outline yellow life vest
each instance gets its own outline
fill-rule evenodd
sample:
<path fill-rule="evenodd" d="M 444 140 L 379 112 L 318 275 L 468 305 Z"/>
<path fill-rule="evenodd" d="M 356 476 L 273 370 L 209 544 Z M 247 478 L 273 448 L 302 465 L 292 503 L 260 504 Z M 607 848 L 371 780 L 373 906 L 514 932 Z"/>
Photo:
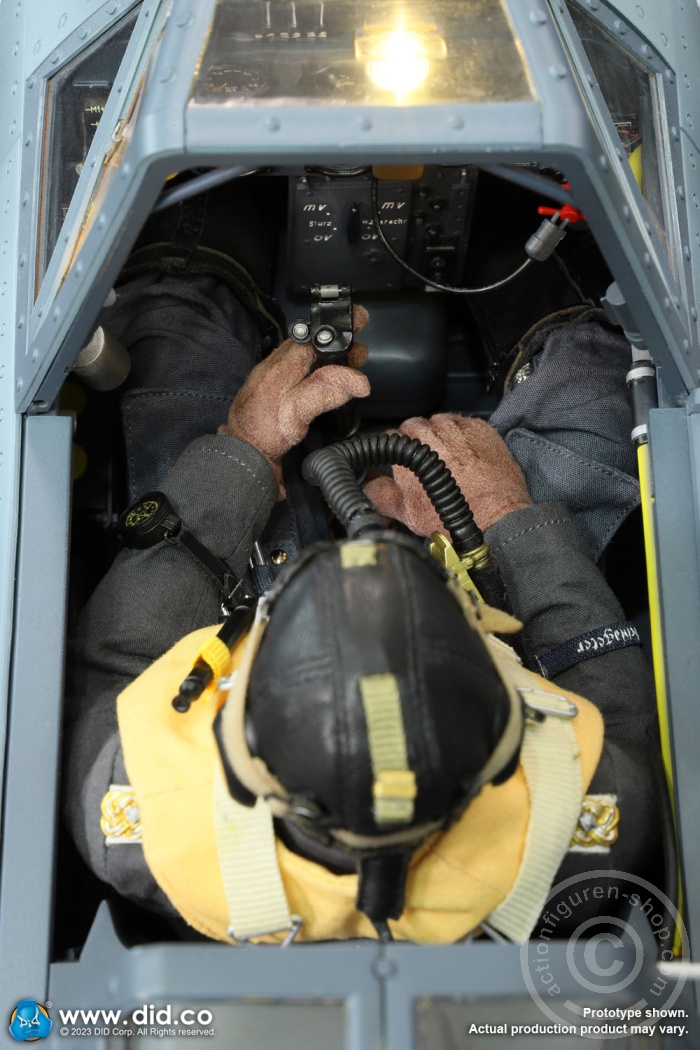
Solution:
<path fill-rule="evenodd" d="M 486 919 L 515 939 L 526 939 L 531 928 L 523 912 L 528 896 L 516 893 L 520 877 L 542 869 L 547 890 L 571 839 L 583 799 L 599 760 L 603 742 L 603 723 L 599 710 L 587 700 L 567 692 L 518 666 L 510 648 L 492 639 L 492 656 L 517 679 L 517 686 L 541 695 L 554 711 L 557 703 L 574 704 L 579 713 L 568 724 L 570 745 L 540 747 L 537 725 L 526 731 L 529 771 L 521 763 L 515 774 L 501 786 L 486 785 L 451 828 L 436 834 L 416 849 L 410 865 L 403 915 L 390 924 L 394 938 L 439 943 L 457 941 Z M 215 940 L 231 941 L 226 885 L 217 839 L 214 801 L 224 779 L 211 725 L 224 698 L 197 701 L 185 715 L 175 711 L 170 704 L 205 641 L 218 629 L 204 628 L 185 637 L 125 689 L 116 702 L 126 770 L 139 813 L 144 854 L 151 873 L 178 912 L 197 930 Z M 304 918 L 299 941 L 377 936 L 368 918 L 354 907 L 359 882 L 355 874 L 338 875 L 293 852 L 277 839 L 273 848 L 290 912 Z M 559 819 L 558 842 L 553 848 L 542 817 L 531 822 L 532 799 L 537 777 L 550 777 L 537 794 L 553 820 Z M 560 801 L 569 790 L 569 807 L 562 817 Z M 233 669 L 241 658 L 243 642 L 233 652 Z M 283 940 L 283 932 L 260 939 Z"/>

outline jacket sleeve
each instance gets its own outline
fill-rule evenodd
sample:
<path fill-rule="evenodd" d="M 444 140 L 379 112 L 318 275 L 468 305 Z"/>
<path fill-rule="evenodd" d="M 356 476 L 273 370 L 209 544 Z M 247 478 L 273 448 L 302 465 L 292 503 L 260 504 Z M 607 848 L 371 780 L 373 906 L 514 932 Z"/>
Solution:
<path fill-rule="evenodd" d="M 218 621 L 220 596 L 214 583 L 197 561 L 181 550 L 161 544 L 147 550 L 122 550 L 86 606 L 69 646 L 66 694 L 66 762 L 65 793 L 67 820 L 80 851 L 94 872 L 128 896 L 157 904 L 160 896 L 143 862 L 142 851 L 131 846 L 106 848 L 99 826 L 101 799 L 111 783 L 126 784 L 117 724 L 116 697 L 128 683 L 185 634 Z M 193 533 L 239 576 L 244 574 L 254 541 L 261 532 L 276 501 L 279 487 L 265 458 L 251 446 L 235 438 L 215 435 L 199 438 L 186 449 L 160 487 Z"/>
<path fill-rule="evenodd" d="M 530 668 L 537 671 L 537 658 L 549 650 L 589 631 L 624 621 L 626 617 L 616 598 L 590 556 L 588 543 L 563 504 L 547 503 L 508 514 L 487 531 L 486 538 L 502 575 L 515 614 L 524 624 L 522 643 Z M 628 646 L 579 663 L 555 677 L 554 681 L 594 702 L 603 713 L 607 737 L 617 737 L 646 746 L 655 739 L 656 713 L 653 679 L 650 668 L 639 646 Z"/>

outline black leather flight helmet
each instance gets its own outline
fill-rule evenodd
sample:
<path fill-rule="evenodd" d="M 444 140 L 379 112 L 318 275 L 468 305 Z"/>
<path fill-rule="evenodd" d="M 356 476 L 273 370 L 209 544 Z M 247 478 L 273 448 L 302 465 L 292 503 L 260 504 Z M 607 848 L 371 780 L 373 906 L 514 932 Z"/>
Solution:
<path fill-rule="evenodd" d="M 232 693 L 221 714 L 218 734 L 233 796 L 250 805 L 259 795 L 268 799 L 274 814 L 294 827 L 296 843 L 323 844 L 352 857 L 360 877 L 357 904 L 381 932 L 402 913 L 409 862 L 415 847 L 456 819 L 485 783 L 505 780 L 516 768 L 523 727 L 522 703 L 514 687 L 501 677 L 486 644 L 478 607 L 418 542 L 374 525 L 363 537 L 309 548 L 281 575 L 259 614 Z"/>

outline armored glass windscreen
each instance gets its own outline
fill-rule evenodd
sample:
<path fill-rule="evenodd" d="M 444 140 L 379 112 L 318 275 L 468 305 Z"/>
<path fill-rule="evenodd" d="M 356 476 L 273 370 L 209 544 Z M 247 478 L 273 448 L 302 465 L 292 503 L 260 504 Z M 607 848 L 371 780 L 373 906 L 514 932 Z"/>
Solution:
<path fill-rule="evenodd" d="M 659 107 L 653 74 L 617 41 L 570 3 L 570 13 L 590 63 L 623 147 L 667 253 L 668 249 L 664 214 L 657 120 Z"/>
<path fill-rule="evenodd" d="M 219 0 L 193 86 L 192 105 L 334 104 L 417 105 L 446 102 L 522 101 L 534 98 L 525 61 L 500 0 L 391 0 L 374 3 L 370 0 Z"/>
<path fill-rule="evenodd" d="M 139 5 L 47 81 L 47 129 L 42 178 L 42 223 L 39 250 L 39 276 L 43 276 L 58 239 L 61 227 L 136 21 Z"/>

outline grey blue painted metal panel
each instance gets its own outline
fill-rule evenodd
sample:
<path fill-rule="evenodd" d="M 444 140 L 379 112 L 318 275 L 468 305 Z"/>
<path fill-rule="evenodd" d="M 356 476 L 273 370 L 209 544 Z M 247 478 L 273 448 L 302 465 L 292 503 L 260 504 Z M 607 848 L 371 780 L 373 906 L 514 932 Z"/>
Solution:
<path fill-rule="evenodd" d="M 101 1006 L 131 1011 L 145 1003 L 257 1002 L 261 1011 L 265 1011 L 265 1000 L 343 1003 L 344 1033 L 343 1050 L 379 1050 L 381 1043 L 381 1015 L 380 988 L 373 969 L 379 954 L 376 942 L 339 943 L 306 946 L 233 948 L 223 945 L 153 945 L 127 950 L 117 938 L 107 904 L 102 904 L 78 963 L 57 963 L 51 966 L 49 994 L 55 1006 L 86 1009 Z M 216 1031 L 222 1045 L 235 1045 L 233 1032 Z M 68 1050 L 83 1045 L 80 1038 L 59 1043 Z M 326 1050 L 325 1044 L 308 1043 L 309 1050 Z"/>
<path fill-rule="evenodd" d="M 65 628 L 72 434 L 70 417 L 44 416 L 26 419 L 24 426 L 21 496 L 18 506 L 20 525 L 18 553 L 15 627 L 13 639 L 9 736 L 3 799 L 4 814 L 0 874 L 0 985 L 4 1005 L 23 997 L 44 995 L 48 976 L 51 926 Z M 3 1038 L 6 1026 L 0 1025 Z"/>

